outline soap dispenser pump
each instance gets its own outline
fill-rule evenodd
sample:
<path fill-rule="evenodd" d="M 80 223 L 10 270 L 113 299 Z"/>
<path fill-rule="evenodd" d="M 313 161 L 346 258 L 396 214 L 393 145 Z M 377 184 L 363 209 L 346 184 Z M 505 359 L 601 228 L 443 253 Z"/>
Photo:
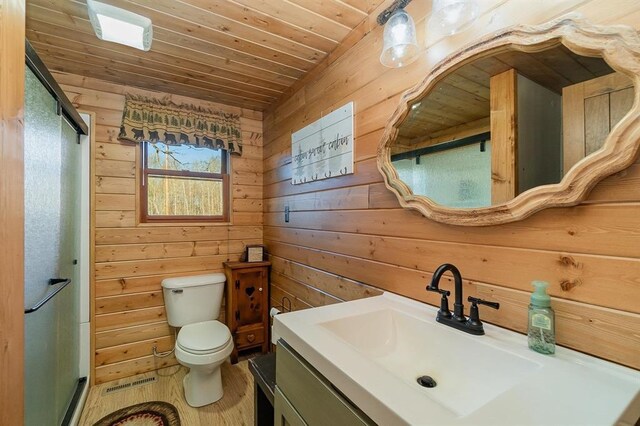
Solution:
<path fill-rule="evenodd" d="M 528 347 L 535 351 L 544 354 L 555 354 L 555 323 L 554 312 L 551 306 L 551 300 L 546 291 L 549 283 L 542 281 L 533 281 L 532 283 L 536 290 L 532 293 L 528 313 Z"/>

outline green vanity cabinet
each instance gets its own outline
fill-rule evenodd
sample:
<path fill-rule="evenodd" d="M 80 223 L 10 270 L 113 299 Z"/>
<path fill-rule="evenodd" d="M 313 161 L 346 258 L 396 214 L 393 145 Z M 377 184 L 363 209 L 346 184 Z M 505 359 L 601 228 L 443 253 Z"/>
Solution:
<path fill-rule="evenodd" d="M 304 420 L 278 388 L 276 388 L 274 402 L 274 414 L 275 418 L 274 425 L 279 426 L 307 426 L 307 424 Z"/>
<path fill-rule="evenodd" d="M 298 354 L 284 341 L 280 340 L 277 347 L 276 364 L 275 421 L 276 426 L 290 425 L 295 426 L 307 425 L 311 426 L 358 425 L 371 425 L 376 424 L 335 389 L 330 382 L 325 378 Z"/>

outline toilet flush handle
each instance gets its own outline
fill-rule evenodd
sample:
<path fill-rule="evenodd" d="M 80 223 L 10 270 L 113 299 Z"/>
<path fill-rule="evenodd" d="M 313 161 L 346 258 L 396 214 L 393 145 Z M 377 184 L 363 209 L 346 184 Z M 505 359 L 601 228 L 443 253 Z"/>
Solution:
<path fill-rule="evenodd" d="M 172 289 L 172 291 L 171 289 L 172 293 L 180 294 L 183 293 L 183 289 Z"/>

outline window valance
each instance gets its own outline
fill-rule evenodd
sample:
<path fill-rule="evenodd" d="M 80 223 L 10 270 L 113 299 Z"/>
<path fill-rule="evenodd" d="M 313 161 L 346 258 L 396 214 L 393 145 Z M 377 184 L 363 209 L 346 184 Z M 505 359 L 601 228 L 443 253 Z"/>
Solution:
<path fill-rule="evenodd" d="M 141 142 L 146 141 L 154 143 L 161 142 L 171 145 L 189 145 L 214 149 L 225 149 L 231 154 L 241 155 L 242 151 L 240 120 L 238 115 L 220 112 L 184 104 L 178 105 L 169 101 L 130 95 L 126 95 L 122 122 L 118 139 L 124 141 Z"/>

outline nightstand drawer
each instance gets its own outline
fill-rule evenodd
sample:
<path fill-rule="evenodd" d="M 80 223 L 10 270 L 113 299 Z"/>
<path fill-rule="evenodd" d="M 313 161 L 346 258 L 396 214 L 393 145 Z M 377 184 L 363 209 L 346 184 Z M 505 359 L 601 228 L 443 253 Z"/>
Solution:
<path fill-rule="evenodd" d="M 255 346 L 261 344 L 265 341 L 265 328 L 261 325 L 253 325 L 253 326 L 237 328 L 239 329 L 236 331 L 235 340 L 235 344 L 238 349 L 241 349 L 245 347 Z"/>

